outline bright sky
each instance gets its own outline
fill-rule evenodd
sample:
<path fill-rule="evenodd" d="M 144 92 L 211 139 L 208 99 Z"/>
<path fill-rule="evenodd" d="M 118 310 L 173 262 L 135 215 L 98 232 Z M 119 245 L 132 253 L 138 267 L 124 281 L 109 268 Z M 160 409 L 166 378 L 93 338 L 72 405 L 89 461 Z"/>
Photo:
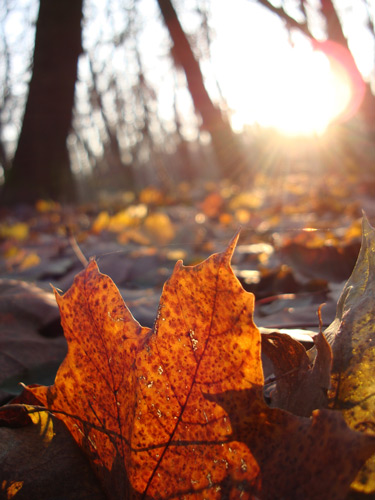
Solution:
<path fill-rule="evenodd" d="M 212 97 L 218 97 L 216 78 L 231 110 L 234 128 L 240 129 L 246 124 L 258 123 L 262 125 L 276 127 L 288 134 L 322 133 L 335 114 L 343 110 L 350 99 L 349 81 L 342 70 L 340 76 L 332 73 L 330 64 L 326 57 L 312 49 L 311 45 L 300 35 L 295 34 L 293 48 L 279 18 L 253 0 L 210 0 L 212 15 L 210 22 L 217 35 L 211 48 L 213 69 L 206 64 L 202 65 L 207 87 Z M 157 90 L 159 105 L 158 112 L 173 122 L 173 93 L 174 77 L 170 71 L 172 63 L 167 57 L 169 42 L 162 25 L 156 0 L 140 0 L 138 5 L 144 19 L 141 51 L 148 78 Z M 375 0 L 339 0 L 339 4 L 345 14 L 344 28 L 361 71 L 365 77 L 374 76 L 374 63 L 375 59 L 374 40 L 365 24 L 367 14 L 366 5 L 375 20 Z M 88 45 L 93 44 L 99 35 L 110 40 L 115 28 L 120 32 L 126 24 L 127 15 L 122 1 L 112 0 L 111 7 L 117 5 L 118 13 L 113 17 L 115 25 L 103 22 L 106 15 L 106 3 L 99 0 L 91 0 L 91 4 L 98 14 L 91 28 L 84 31 Z M 133 73 L 124 66 L 126 48 L 119 46 L 114 56 L 108 47 L 102 47 L 100 54 L 114 68 L 121 72 L 128 83 Z M 36 0 L 18 0 L 23 8 L 14 12 L 7 24 L 8 33 L 13 37 L 19 37 L 24 31 L 24 4 L 35 10 Z M 192 12 L 196 0 L 184 0 L 183 8 L 191 13 L 181 16 L 186 32 L 193 32 L 198 18 Z M 182 116 L 191 117 L 191 100 L 183 80 L 179 92 L 178 103 Z M 18 62 L 22 55 L 14 54 L 12 69 L 25 67 L 28 61 Z M 13 78 L 25 88 L 26 82 L 22 76 Z M 318 36 L 322 34 L 317 23 L 314 31 Z M 9 136 L 15 136 L 16 128 L 8 131 Z M 310 0 L 310 5 L 319 4 L 319 0 Z"/>
<path fill-rule="evenodd" d="M 293 48 L 278 17 L 251 0 L 236 0 L 236 8 L 233 1 L 229 10 L 226 0 L 215 0 L 212 4 L 212 23 L 218 34 L 212 50 L 216 73 L 229 106 L 233 111 L 232 119 L 234 127 L 239 129 L 245 124 L 258 123 L 265 126 L 273 126 L 288 134 L 322 133 L 334 116 L 345 110 L 351 99 L 350 82 L 347 74 L 338 67 L 340 74 L 332 71 L 332 65 L 322 53 L 314 50 L 305 37 L 296 33 L 293 39 Z M 359 0 L 341 2 L 342 7 L 347 7 L 351 3 L 355 4 L 355 9 L 347 12 L 344 26 L 349 36 L 359 66 L 366 78 L 374 73 L 374 40 L 364 24 L 366 18 L 365 3 Z M 375 1 L 371 0 L 369 7 L 375 16 Z M 320 34 L 317 26 L 315 33 Z"/>
<path fill-rule="evenodd" d="M 216 34 L 211 50 L 213 69 L 208 62 L 201 64 L 207 89 L 213 98 L 219 98 L 216 79 L 231 111 L 231 117 L 234 128 L 240 130 L 244 125 L 257 123 L 263 126 L 275 127 L 289 135 L 323 133 L 331 120 L 345 110 L 351 101 L 351 80 L 338 64 L 333 64 L 320 51 L 314 51 L 310 43 L 298 31 L 293 31 L 293 47 L 287 32 L 279 18 L 253 0 L 233 0 L 229 5 L 228 0 L 211 0 L 210 5 L 211 14 L 210 23 Z M 155 40 L 163 40 L 157 20 L 159 16 L 155 0 L 141 0 L 140 11 L 147 14 L 143 38 L 145 58 L 150 82 L 157 83 L 161 114 L 171 119 L 172 82 L 166 77 L 169 73 L 161 56 L 168 46 L 162 42 L 158 45 Z M 375 76 L 374 69 L 375 54 L 373 37 L 365 25 L 367 17 L 366 0 L 339 0 L 345 16 L 344 30 L 350 37 L 350 43 L 360 69 L 365 77 Z M 192 11 L 196 0 L 185 0 L 183 4 L 186 10 L 180 9 L 182 23 L 186 32 L 194 34 L 197 20 Z M 191 99 L 183 83 L 178 92 L 178 105 L 182 116 L 191 116 Z M 318 19 L 313 34 L 323 39 L 324 31 Z M 368 8 L 375 18 L 375 0 L 367 0 Z M 319 0 L 310 0 L 310 5 L 319 4 Z M 189 135 L 189 126 L 186 131 Z"/>

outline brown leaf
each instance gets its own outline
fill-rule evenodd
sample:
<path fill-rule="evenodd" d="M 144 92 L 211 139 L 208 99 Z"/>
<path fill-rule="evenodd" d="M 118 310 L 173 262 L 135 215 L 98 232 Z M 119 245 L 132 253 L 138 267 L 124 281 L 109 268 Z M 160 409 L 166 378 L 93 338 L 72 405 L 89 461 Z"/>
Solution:
<path fill-rule="evenodd" d="M 336 247 L 332 245 L 325 244 L 318 248 L 310 248 L 300 244 L 293 242 L 281 248 L 280 252 L 283 262 L 289 264 L 292 268 L 303 276 L 311 278 L 320 278 L 327 279 L 334 282 L 341 282 L 348 278 L 355 262 L 359 246 L 356 242 L 343 246 Z"/>
<path fill-rule="evenodd" d="M 0 402 L 9 400 L 10 395 L 14 395 L 17 388 L 17 383 L 23 380 L 41 366 L 54 368 L 52 379 L 59 365 L 66 354 L 66 341 L 62 336 L 62 332 L 59 323 L 59 312 L 53 294 L 45 291 L 34 285 L 14 280 L 0 280 L 0 321 L 1 325 L 0 334 Z M 57 327 L 54 331 L 61 332 L 61 336 L 56 338 L 46 338 L 45 332 L 50 331 L 49 327 L 58 321 Z M 42 380 L 33 380 L 29 378 L 28 382 L 42 382 Z M 44 379 L 44 384 L 48 381 Z"/>
<path fill-rule="evenodd" d="M 263 500 L 285 499 L 292 500 L 309 500 L 322 499 L 337 500 L 345 498 L 351 482 L 362 465 L 374 451 L 375 438 L 349 429 L 340 413 L 328 410 L 315 410 L 311 418 L 298 417 L 280 409 L 271 409 L 261 402 L 254 403 L 252 395 L 245 391 L 235 391 L 219 395 L 216 399 L 226 410 L 233 426 L 233 437 L 245 443 L 252 452 L 260 468 L 261 493 L 259 497 Z"/>
<path fill-rule="evenodd" d="M 143 328 L 134 320 L 111 279 L 99 273 L 96 263 L 92 262 L 77 276 L 71 289 L 62 296 L 56 293 L 69 350 L 57 374 L 54 386 L 30 389 L 42 404 L 64 421 L 74 438 L 89 458 L 109 498 L 182 498 L 192 496 L 197 499 L 256 498 L 276 498 L 278 489 L 288 498 L 322 499 L 327 491 L 333 494 L 329 498 L 344 498 L 351 480 L 361 464 L 375 449 L 375 439 L 349 430 L 334 412 L 319 412 L 311 419 L 294 416 L 282 410 L 269 409 L 263 401 L 263 377 L 260 356 L 260 335 L 252 319 L 254 304 L 253 295 L 245 292 L 232 272 L 230 260 L 238 238 L 234 238 L 227 250 L 194 267 L 184 267 L 180 261 L 164 287 L 154 330 Z"/>
<path fill-rule="evenodd" d="M 317 352 L 314 362 L 310 364 L 310 359 L 301 343 L 287 335 L 274 332 L 269 334 L 262 334 L 262 349 L 272 362 L 274 366 L 276 382 L 276 388 L 271 395 L 272 406 L 284 409 L 301 416 L 310 416 L 314 409 L 324 408 L 328 406 L 327 392 L 330 387 L 330 378 L 332 359 L 331 349 L 324 336 L 321 332 L 313 337 Z"/>
<path fill-rule="evenodd" d="M 262 351 L 271 361 L 274 367 L 274 373 L 276 381 L 276 387 L 272 394 L 272 406 L 282 408 L 290 411 L 293 413 L 300 414 L 300 400 L 294 396 L 309 370 L 310 366 L 310 361 L 302 344 L 288 335 L 274 332 L 267 334 L 262 334 Z"/>
<path fill-rule="evenodd" d="M 0 408 L 0 422 L 10 418 L 14 427 L 23 426 L 16 429 L 4 427 L 0 427 L 0 455 L 1 459 L 0 476 L 0 497 L 6 499 L 15 498 L 22 500 L 62 499 L 69 500 L 105 500 L 104 495 L 87 461 L 63 423 L 46 412 L 33 412 L 32 407 L 21 407 L 14 405 L 10 405 Z M 25 411 L 28 412 L 28 426 L 25 420 Z"/>

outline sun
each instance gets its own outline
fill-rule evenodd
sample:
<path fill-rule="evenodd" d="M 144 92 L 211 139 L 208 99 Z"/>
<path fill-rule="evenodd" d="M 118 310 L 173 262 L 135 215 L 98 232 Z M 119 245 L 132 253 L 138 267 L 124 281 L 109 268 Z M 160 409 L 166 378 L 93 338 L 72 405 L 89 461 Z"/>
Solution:
<path fill-rule="evenodd" d="M 249 74 L 244 76 L 242 85 L 237 86 L 236 99 L 231 103 L 233 127 L 238 130 L 246 124 L 256 123 L 263 127 L 272 127 L 288 136 L 323 134 L 331 122 L 347 115 L 353 107 L 354 95 L 357 102 L 361 90 L 357 88 L 361 79 L 356 78 L 355 71 L 345 60 L 342 47 L 337 49 L 335 45 L 324 43 L 307 43 L 297 45 L 290 50 L 284 52 L 270 62 L 265 62 L 257 71 L 255 81 L 253 70 L 249 70 Z M 244 88 L 244 81 L 251 81 L 251 87 Z"/>

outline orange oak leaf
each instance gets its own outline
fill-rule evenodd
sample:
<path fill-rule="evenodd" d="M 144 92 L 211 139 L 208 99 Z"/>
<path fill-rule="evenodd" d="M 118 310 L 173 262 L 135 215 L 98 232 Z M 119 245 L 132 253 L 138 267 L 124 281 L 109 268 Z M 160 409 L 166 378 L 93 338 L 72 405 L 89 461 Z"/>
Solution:
<path fill-rule="evenodd" d="M 184 267 L 180 261 L 164 287 L 154 329 L 142 328 L 128 310 L 112 280 L 99 272 L 94 260 L 76 278 L 70 290 L 63 295 L 56 294 L 68 347 L 68 353 L 58 372 L 53 386 L 28 389 L 40 402 L 64 422 L 76 441 L 88 456 L 109 498 L 159 499 L 180 498 L 208 499 L 343 498 L 360 465 L 375 451 L 375 439 L 348 429 L 340 414 L 330 411 L 315 412 L 312 419 L 300 417 L 279 409 L 269 409 L 263 401 L 263 376 L 260 355 L 260 334 L 253 322 L 254 297 L 241 287 L 229 264 L 237 241 L 236 236 L 226 250 L 193 267 Z"/>

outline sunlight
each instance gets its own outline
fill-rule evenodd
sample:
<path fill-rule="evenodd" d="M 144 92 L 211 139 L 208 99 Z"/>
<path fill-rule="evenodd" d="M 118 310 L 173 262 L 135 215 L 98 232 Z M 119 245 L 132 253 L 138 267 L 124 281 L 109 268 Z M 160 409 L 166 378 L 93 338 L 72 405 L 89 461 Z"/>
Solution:
<path fill-rule="evenodd" d="M 238 130 L 247 124 L 257 123 L 262 126 L 275 128 L 286 135 L 307 135 L 324 133 L 330 123 L 339 117 L 346 115 L 352 105 L 354 84 L 352 76 L 340 57 L 335 59 L 332 49 L 326 55 L 321 49 L 325 50 L 324 43 L 314 47 L 307 41 L 281 53 L 279 58 L 274 58 L 269 64 L 265 63 L 260 69 L 256 82 L 252 81 L 252 85 L 256 85 L 255 89 L 250 93 L 247 87 L 236 82 L 237 97 L 230 102 L 230 106 L 233 111 L 232 118 L 233 127 Z M 249 81 L 254 75 L 248 74 L 244 81 Z"/>

